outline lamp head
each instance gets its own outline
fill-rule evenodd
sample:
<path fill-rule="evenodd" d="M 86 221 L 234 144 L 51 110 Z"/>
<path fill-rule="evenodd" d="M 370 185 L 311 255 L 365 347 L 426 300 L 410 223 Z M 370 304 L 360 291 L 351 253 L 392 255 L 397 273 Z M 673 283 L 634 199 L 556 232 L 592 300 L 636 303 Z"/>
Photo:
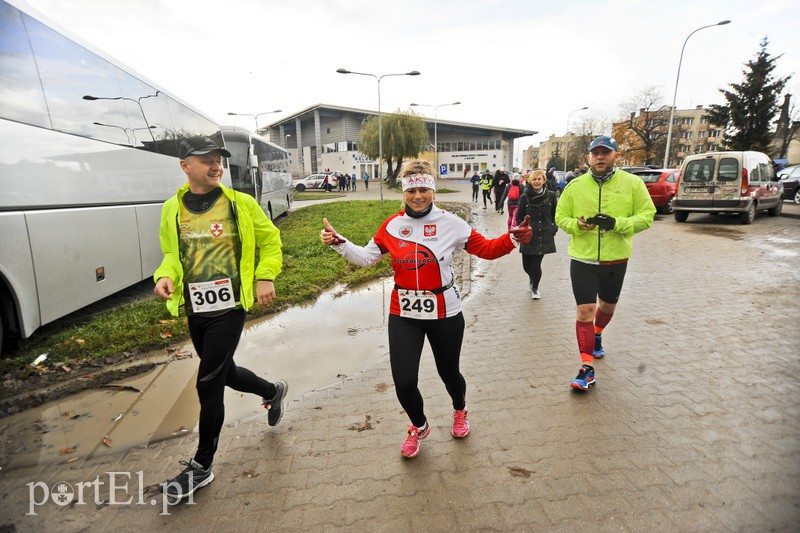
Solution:
<path fill-rule="evenodd" d="M 407 73 L 406 74 L 410 76 L 415 76 L 420 75 L 420 72 L 415 70 Z"/>
<path fill-rule="evenodd" d="M 343 68 L 340 68 L 336 70 L 337 73 L 344 74 L 349 74 L 351 71 L 348 70 Z"/>
<path fill-rule="evenodd" d="M 719 25 L 725 25 L 730 23 L 732 21 L 728 20 L 723 20 L 716 24 Z"/>
<path fill-rule="evenodd" d="M 94 101 L 98 99 L 97 97 L 89 95 L 84 95 L 82 98 L 82 99 L 90 101 Z"/>

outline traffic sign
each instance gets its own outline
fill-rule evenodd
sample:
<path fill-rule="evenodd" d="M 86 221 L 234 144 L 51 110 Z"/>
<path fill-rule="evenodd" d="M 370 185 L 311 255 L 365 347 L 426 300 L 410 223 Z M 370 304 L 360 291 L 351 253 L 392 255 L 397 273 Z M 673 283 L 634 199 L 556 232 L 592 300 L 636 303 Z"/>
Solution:
<path fill-rule="evenodd" d="M 440 175 L 447 175 L 447 165 L 445 164 L 441 164 L 440 167 Z"/>

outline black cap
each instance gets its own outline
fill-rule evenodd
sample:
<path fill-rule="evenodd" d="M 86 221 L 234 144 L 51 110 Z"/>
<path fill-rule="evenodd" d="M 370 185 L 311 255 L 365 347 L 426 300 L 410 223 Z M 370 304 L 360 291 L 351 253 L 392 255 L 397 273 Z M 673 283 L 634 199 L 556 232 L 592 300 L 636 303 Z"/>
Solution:
<path fill-rule="evenodd" d="M 223 147 L 221 147 L 214 142 L 211 138 L 202 136 L 197 136 L 186 138 L 181 140 L 180 145 L 180 158 L 184 159 L 189 156 L 194 155 L 204 155 L 216 150 L 217 150 L 225 157 L 231 157 L 231 153 Z"/>

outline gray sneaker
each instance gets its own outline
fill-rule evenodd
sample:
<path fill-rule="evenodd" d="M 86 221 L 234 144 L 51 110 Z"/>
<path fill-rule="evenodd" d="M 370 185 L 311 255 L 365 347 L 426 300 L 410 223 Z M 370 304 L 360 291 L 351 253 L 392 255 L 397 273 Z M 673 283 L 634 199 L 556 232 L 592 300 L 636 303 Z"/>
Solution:
<path fill-rule="evenodd" d="M 533 288 L 531 292 L 532 296 L 531 296 L 533 300 L 536 300 L 541 299 L 541 296 L 537 288 Z"/>
<path fill-rule="evenodd" d="M 271 399 L 262 398 L 262 401 L 264 408 L 269 410 L 268 415 L 268 423 L 271 427 L 277 425 L 280 421 L 283 414 L 285 399 L 289 388 L 288 384 L 285 380 L 281 380 L 274 383 L 276 390 L 275 396 Z"/>
<path fill-rule="evenodd" d="M 162 484 L 162 490 L 167 496 L 180 500 L 192 494 L 198 489 L 207 485 L 213 481 L 214 475 L 211 466 L 205 469 L 193 459 L 189 462 L 181 461 L 179 463 L 185 466 L 184 470 L 177 476 Z"/>

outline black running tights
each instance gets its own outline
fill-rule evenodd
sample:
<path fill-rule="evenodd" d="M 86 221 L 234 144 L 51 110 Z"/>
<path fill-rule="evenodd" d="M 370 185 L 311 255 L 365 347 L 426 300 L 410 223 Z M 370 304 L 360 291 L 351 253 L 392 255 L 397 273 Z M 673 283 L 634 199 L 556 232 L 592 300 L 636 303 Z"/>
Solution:
<path fill-rule="evenodd" d="M 419 369 L 424 340 L 426 335 L 430 344 L 438 373 L 451 397 L 454 409 L 463 410 L 465 405 L 466 381 L 458 369 L 465 324 L 463 313 L 451 317 L 434 320 L 423 320 L 390 315 L 388 323 L 390 358 L 393 379 L 399 402 L 408 415 L 413 426 L 421 427 L 426 421 L 422 396 L 418 388 Z"/>
<path fill-rule="evenodd" d="M 211 317 L 199 315 L 191 315 L 188 319 L 190 336 L 200 361 L 196 386 L 200 404 L 198 449 L 194 459 L 206 468 L 212 464 L 225 415 L 224 400 L 224 393 L 226 385 L 238 391 L 255 394 L 265 398 L 273 398 L 277 392 L 274 385 L 245 368 L 236 366 L 232 359 L 244 326 L 246 313 L 243 309 L 234 309 L 223 315 Z"/>

